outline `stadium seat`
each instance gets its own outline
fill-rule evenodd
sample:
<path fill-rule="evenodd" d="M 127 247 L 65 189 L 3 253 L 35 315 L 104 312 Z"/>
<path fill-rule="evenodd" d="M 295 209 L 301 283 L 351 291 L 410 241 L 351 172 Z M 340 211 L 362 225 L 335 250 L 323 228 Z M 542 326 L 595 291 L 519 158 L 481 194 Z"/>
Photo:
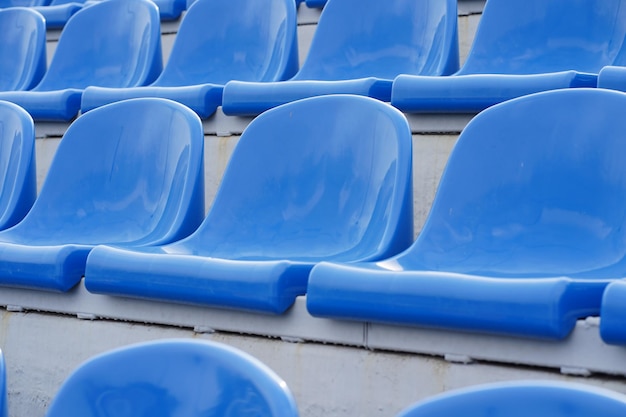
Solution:
<path fill-rule="evenodd" d="M 617 417 L 626 415 L 626 395 L 614 391 L 585 384 L 555 381 L 523 380 L 511 382 L 504 382 L 485 384 L 450 391 L 418 402 L 400 413 L 397 417 L 431 417 L 454 416 L 479 417 L 588 417 L 592 416 Z"/>
<path fill-rule="evenodd" d="M 41 6 L 33 6 L 33 9 L 42 14 L 45 18 L 46 28 L 53 29 L 63 28 L 71 16 L 72 16 L 84 6 L 86 0 L 51 0 L 48 4 Z"/>
<path fill-rule="evenodd" d="M 16 7 L 0 10 L 0 53 L 0 91 L 17 91 L 31 89 L 40 81 L 46 70 L 46 31 L 45 22 L 42 16 L 27 8 Z"/>
<path fill-rule="evenodd" d="M 12 228 L 0 232 L 0 285 L 56 291 L 67 291 L 82 279 L 87 255 L 93 246 L 103 243 L 138 245 L 162 244 L 185 237 L 195 230 L 204 217 L 203 146 L 204 140 L 201 122 L 192 111 L 178 103 L 162 99 L 136 99 L 108 105 L 80 117 L 72 123 L 61 140 L 36 201 L 24 219 Z"/>
<path fill-rule="evenodd" d="M 173 416 L 236 417 L 256 416 L 277 417 L 298 417 L 296 402 L 285 382 L 271 369 L 254 357 L 240 350 L 221 343 L 190 339 L 162 339 L 125 346 L 96 355 L 79 365 L 62 384 L 46 413 L 46 417 L 104 417 L 108 416 L 159 417 Z"/>
<path fill-rule="evenodd" d="M 607 287 L 603 295 L 600 317 L 600 335 L 604 342 L 614 345 L 626 345 L 626 279 L 621 279 L 611 283 Z"/>
<path fill-rule="evenodd" d="M 36 179 L 35 134 L 34 124 L 31 117 L 21 108 L 11 103 L 0 101 L 0 230 L 13 226 L 23 218 L 30 209 L 36 197 L 37 189 Z"/>
<path fill-rule="evenodd" d="M 355 94 L 373 97 L 388 102 L 390 98 L 392 81 L 398 74 L 447 75 L 457 70 L 459 64 L 458 49 L 456 0 L 392 0 L 381 2 L 377 0 L 343 0 L 329 3 L 323 9 L 305 61 L 296 75 L 290 81 L 270 83 L 254 83 L 242 81 L 231 81 L 224 87 L 222 109 L 226 115 L 256 115 L 277 105 L 303 98 L 327 94 Z"/>
<path fill-rule="evenodd" d="M 327 1 L 328 0 L 306 0 L 305 2 L 308 8 L 322 8 L 326 5 Z"/>
<path fill-rule="evenodd" d="M 67 22 L 75 13 L 83 8 L 87 4 L 91 5 L 103 0 L 51 0 L 48 5 L 32 7 L 46 18 L 46 28 L 63 28 Z M 186 0 L 151 0 L 157 5 L 159 12 L 160 20 L 165 21 L 174 20 L 178 19 L 186 8 Z"/>
<path fill-rule="evenodd" d="M 132 97 L 161 97 L 179 101 L 196 111 L 203 119 L 213 114 L 221 103 L 223 87 L 226 82 L 233 79 L 252 81 L 278 81 L 291 77 L 298 69 L 296 8 L 293 0 L 271 0 L 251 2 L 247 0 L 215 0 L 195 2 L 189 9 L 182 20 L 168 61 L 160 77 L 151 86 L 130 88 L 112 88 L 88 87 L 82 97 L 81 109 L 83 113 L 104 104 Z"/>
<path fill-rule="evenodd" d="M 85 276 L 85 288 L 95 293 L 213 306 L 280 314 L 293 304 L 297 296 L 305 293 L 309 271 L 314 264 L 325 259 L 342 261 L 375 260 L 397 253 L 409 246 L 413 239 L 412 224 L 411 137 L 407 121 L 401 113 L 387 104 L 361 96 L 335 95 L 301 100 L 275 108 L 254 119 L 239 139 L 208 215 L 196 232 L 187 239 L 168 245 L 132 249 L 109 246 L 97 246 L 88 258 Z"/>
<path fill-rule="evenodd" d="M 0 0 L 0 8 L 21 7 L 44 6 L 50 3 L 50 0 Z"/>
<path fill-rule="evenodd" d="M 186 10 L 187 6 L 187 0 L 151 0 L 159 7 L 159 15 L 162 21 L 177 20 L 182 14 L 182 12 Z"/>
<path fill-rule="evenodd" d="M 450 155 L 427 219 L 414 244 L 404 253 L 376 263 L 347 264 L 323 262 L 311 270 L 307 298 L 308 311 L 314 316 L 494 333 L 534 338 L 561 339 L 568 335 L 579 318 L 599 315 L 603 290 L 612 280 L 623 277 L 626 264 L 626 143 L 624 139 L 626 94 L 609 90 L 591 89 L 564 89 L 533 94 L 498 104 L 476 115 L 462 132 Z"/>
<path fill-rule="evenodd" d="M 110 87 L 128 87 L 149 84 L 160 74 L 162 67 L 160 21 L 156 5 L 149 0 L 108 0 L 98 2 L 89 7 L 84 7 L 71 18 L 63 29 L 49 67 L 40 83 L 30 91 L 10 92 L 0 92 L 0 99 L 13 102 L 25 108 L 35 120 L 69 121 L 79 113 L 82 90 L 91 85 Z"/>
<path fill-rule="evenodd" d="M 626 36 L 626 0 L 609 0 L 599 3 L 592 0 L 489 0 L 485 5 L 470 52 L 462 68 L 451 77 L 427 77 L 410 74 L 399 75 L 393 82 L 391 103 L 404 112 L 421 112 L 476 113 L 496 103 L 531 93 L 562 88 L 596 87 L 598 74 L 605 65 L 626 65 L 626 51 L 623 40 Z"/>

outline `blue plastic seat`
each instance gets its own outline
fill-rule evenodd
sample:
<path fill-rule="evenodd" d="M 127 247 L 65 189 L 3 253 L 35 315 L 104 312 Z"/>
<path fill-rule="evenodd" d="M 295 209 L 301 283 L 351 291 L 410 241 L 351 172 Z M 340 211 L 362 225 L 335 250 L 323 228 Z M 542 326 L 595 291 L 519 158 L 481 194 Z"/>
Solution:
<path fill-rule="evenodd" d="M 191 339 L 164 339 L 121 347 L 93 357 L 77 367 L 64 382 L 49 407 L 45 417 L 111 417 L 115 416 L 152 417 L 188 416 L 219 417 L 237 416 L 298 417 L 296 402 L 285 382 L 272 370 L 253 356 L 225 344 Z"/>
<path fill-rule="evenodd" d="M 99 245 L 88 257 L 84 284 L 89 292 L 266 312 L 280 314 L 293 304 L 297 296 L 305 293 L 309 271 L 315 263 L 325 259 L 349 262 L 380 259 L 399 252 L 410 245 L 412 238 L 411 137 L 407 121 L 401 113 L 387 104 L 366 97 L 337 95 L 306 99 L 275 108 L 255 118 L 242 135 L 232 156 L 208 215 L 196 232 L 187 239 L 168 245 L 133 249 Z"/>
<path fill-rule="evenodd" d="M 294 0 L 251 1 L 247 0 L 213 0 L 196 2 L 189 9 L 182 20 L 168 61 L 160 77 L 151 86 L 119 89 L 93 87 L 87 88 L 83 94 L 81 108 L 83 113 L 107 103 L 134 97 L 163 97 L 183 103 L 205 118 L 213 114 L 221 103 L 223 86 L 228 81 L 234 79 L 253 81 L 274 81 L 287 79 L 297 71 L 298 61 L 296 33 L 297 24 Z"/>
<path fill-rule="evenodd" d="M 306 0 L 305 2 L 308 8 L 323 8 L 326 4 L 328 0 Z"/>
<path fill-rule="evenodd" d="M 231 81 L 224 87 L 222 108 L 226 115 L 255 115 L 280 104 L 308 97 L 327 94 L 355 94 L 373 97 L 385 101 L 390 101 L 392 81 L 398 74 L 444 75 L 452 73 L 458 69 L 459 61 L 458 52 L 456 0 L 390 0 L 382 2 L 377 0 L 344 0 L 330 2 L 323 9 L 305 61 L 296 75 L 288 82 L 266 83 L 253 83 L 241 81 Z"/>
<path fill-rule="evenodd" d="M 12 91 L 27 90 L 34 87 L 41 79 L 46 70 L 46 31 L 45 22 L 42 16 L 27 8 L 16 8 L 0 9 L 0 69 L 0 91 Z"/>
<path fill-rule="evenodd" d="M 19 222 L 30 209 L 36 197 L 37 190 L 36 177 L 35 138 L 35 131 L 32 119 L 23 109 L 11 103 L 0 101 L 0 230 L 5 229 Z"/>
<path fill-rule="evenodd" d="M 61 34 L 53 57 L 48 69 L 40 83 L 30 91 L 14 92 L 0 92 L 0 99 L 13 102 L 25 108 L 35 120 L 69 121 L 79 113 L 82 90 L 91 85 L 110 87 L 128 87 L 148 84 L 156 79 L 162 68 L 160 21 L 156 5 L 149 0 L 107 0 L 94 3 L 92 6 L 83 8 L 68 21 Z"/>
<path fill-rule="evenodd" d="M 412 246 L 403 253 L 381 262 L 355 264 L 321 263 L 311 271 L 307 299 L 308 311 L 315 316 L 392 323 L 553 339 L 561 339 L 570 333 L 578 318 L 599 315 L 603 289 L 612 280 L 623 277 L 626 270 L 626 154 L 626 120 L 622 116 L 626 103 L 626 94 L 602 89 L 562 89 L 529 95 L 494 106 L 478 114 L 462 132 L 450 156 L 425 225 Z"/>
<path fill-rule="evenodd" d="M 521 381 L 485 384 L 451 391 L 420 401 L 400 413 L 397 417 L 431 417 L 454 416 L 479 417 L 589 417 L 593 416 L 618 417 L 626 415 L 626 396 L 614 391 L 584 384 L 552 381 L 523 380 Z"/>
<path fill-rule="evenodd" d="M 159 7 L 159 15 L 162 21 L 177 20 L 182 14 L 182 12 L 186 10 L 187 6 L 187 0 L 151 0 Z"/>
<path fill-rule="evenodd" d="M 411 75 L 400 75 L 393 82 L 391 103 L 405 112 L 454 112 L 475 113 L 499 102 L 531 93 L 562 88 L 596 87 L 598 74 L 605 65 L 626 65 L 626 51 L 623 40 L 626 36 L 626 0 L 610 0 L 599 2 L 591 0 L 489 0 L 486 4 L 469 54 L 462 68 L 451 77 L 426 77 Z"/>
<path fill-rule="evenodd" d="M 76 12 L 80 10 L 86 5 L 90 5 L 103 0 L 52 0 L 44 6 L 34 6 L 33 8 L 44 16 L 47 28 L 63 28 L 67 22 Z M 186 8 L 186 0 L 151 0 L 157 5 L 159 12 L 160 20 L 165 21 L 174 20 L 178 19 Z"/>
<path fill-rule="evenodd" d="M 621 279 L 613 282 L 608 285 L 603 295 L 600 317 L 600 335 L 604 342 L 615 345 L 626 345 L 626 279 Z"/>
<path fill-rule="evenodd" d="M 14 227 L 0 232 L 0 285 L 66 292 L 82 279 L 87 255 L 94 245 L 103 243 L 137 245 L 162 244 L 183 238 L 195 230 L 204 217 L 203 129 L 199 118 L 189 109 L 177 103 L 162 99 L 136 99 L 108 105 L 80 117 L 72 123 L 61 140 L 38 197 L 27 216 Z"/>
<path fill-rule="evenodd" d="M 50 3 L 50 0 L 0 0 L 0 8 L 21 7 L 44 6 Z"/>
<path fill-rule="evenodd" d="M 40 13 L 44 16 L 47 29 L 48 28 L 63 28 L 71 16 L 72 16 L 83 7 L 87 0 L 51 0 L 48 4 L 41 6 L 33 6 L 33 9 Z"/>

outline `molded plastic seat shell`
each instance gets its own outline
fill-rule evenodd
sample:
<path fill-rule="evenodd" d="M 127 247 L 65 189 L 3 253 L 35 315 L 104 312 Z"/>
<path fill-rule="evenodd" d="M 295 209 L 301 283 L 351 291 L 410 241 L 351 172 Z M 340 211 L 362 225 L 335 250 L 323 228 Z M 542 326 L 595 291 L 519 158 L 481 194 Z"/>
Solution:
<path fill-rule="evenodd" d="M 152 0 L 158 7 L 160 17 L 162 21 L 177 20 L 182 14 L 182 12 L 186 10 L 187 6 L 187 0 Z"/>
<path fill-rule="evenodd" d="M 306 290 L 308 274 L 313 265 L 322 260 L 352 261 L 381 259 L 403 251 L 413 240 L 412 224 L 411 136 L 407 121 L 401 113 L 387 104 L 366 97 L 334 95 L 307 99 L 287 104 L 265 112 L 250 123 L 237 144 L 208 215 L 198 230 L 187 239 L 160 247 L 130 248 L 99 246 L 89 255 L 85 276 L 85 286 L 89 292 L 275 313 L 282 313 Z"/>
<path fill-rule="evenodd" d="M 496 105 L 480 113 L 464 129 L 451 153 L 428 217 L 414 244 L 402 254 L 380 262 L 355 264 L 321 263 L 311 270 L 307 299 L 308 310 L 313 316 L 413 325 L 541 338 L 560 339 L 568 335 L 578 319 L 599 314 L 602 294 L 607 283 L 624 276 L 626 268 L 626 201 L 623 197 L 626 192 L 626 119 L 622 117 L 626 94 L 602 89 L 564 89 L 525 96 Z"/>
<path fill-rule="evenodd" d="M 33 9 L 40 13 L 45 19 L 46 28 L 63 28 L 71 16 L 82 9 L 87 0 L 51 0 L 48 5 L 40 6 L 33 6 Z"/>
<path fill-rule="evenodd" d="M 30 91 L 14 92 L 0 92 L 0 99 L 13 102 L 25 108 L 35 120 L 69 121 L 76 116 L 80 108 L 80 100 L 83 89 L 91 85 L 107 87 L 128 87 L 148 84 L 156 79 L 162 68 L 160 21 L 156 4 L 147 0 L 109 0 L 97 2 L 76 12 L 65 26 L 59 39 L 56 50 L 49 67 L 40 83 Z"/>
<path fill-rule="evenodd" d="M 45 18 L 47 28 L 63 28 L 67 22 L 76 12 L 80 10 L 86 5 L 90 5 L 103 0 L 52 0 L 49 4 L 42 6 L 34 6 L 35 10 L 42 14 Z M 157 5 L 159 12 L 160 20 L 165 21 L 174 20 L 178 19 L 186 8 L 186 0 L 151 0 Z"/>
<path fill-rule="evenodd" d="M 50 3 L 50 0 L 0 0 L 0 8 L 23 7 L 44 6 Z"/>
<path fill-rule="evenodd" d="M 488 0 L 486 4 L 469 54 L 462 68 L 451 77 L 428 77 L 400 74 L 393 82 L 391 103 L 404 112 L 457 112 L 476 113 L 496 103 L 531 93 L 562 88 L 596 87 L 598 74 L 605 65 L 626 65 L 626 51 L 623 40 L 626 36 L 626 0 L 609 0 L 599 3 L 592 0 Z"/>
<path fill-rule="evenodd" d="M 605 290 L 602 300 L 600 327 L 600 335 L 604 342 L 615 345 L 626 345 L 626 279 L 621 279 L 609 284 Z"/>
<path fill-rule="evenodd" d="M 87 255 L 94 245 L 103 243 L 137 245 L 162 244 L 183 238 L 196 229 L 204 217 L 203 129 L 199 118 L 189 109 L 172 101 L 160 99 L 135 99 L 109 105 L 80 117 L 70 126 L 61 140 L 38 197 L 31 210 L 19 224 L 0 233 L 0 285 L 59 291 L 67 291 L 82 279 Z"/>
<path fill-rule="evenodd" d="M 44 19 L 41 15 L 27 8 L 15 7 L 0 10 L 0 61 L 0 91 L 16 91 L 32 89 L 40 81 L 46 70 L 46 28 Z"/>
<path fill-rule="evenodd" d="M 373 97 L 385 101 L 390 101 L 392 81 L 398 74 L 446 75 L 458 70 L 459 62 L 458 49 L 456 0 L 390 0 L 383 2 L 376 0 L 344 0 L 327 3 L 322 12 L 306 59 L 298 73 L 290 81 L 273 83 L 249 83 L 241 81 L 230 81 L 224 88 L 222 108 L 226 115 L 255 115 L 280 104 L 308 97 L 329 94 L 355 94 Z"/>
<path fill-rule="evenodd" d="M 82 97 L 81 109 L 83 113 L 104 104 L 133 97 L 163 97 L 183 103 L 205 118 L 213 114 L 222 102 L 223 85 L 231 79 L 250 81 L 273 81 L 284 80 L 294 75 L 298 68 L 296 7 L 293 0 L 250 1 L 246 0 L 214 0 L 197 2 L 192 5 L 183 18 L 169 59 L 160 77 L 151 86 L 118 89 L 91 87 L 86 89 Z"/>
<path fill-rule="evenodd" d="M 30 209 L 36 197 L 37 189 L 36 178 L 35 133 L 34 123 L 28 113 L 16 105 L 8 102 L 0 101 L 0 230 L 5 229 L 18 223 Z"/>
<path fill-rule="evenodd" d="M 237 416 L 298 417 L 296 402 L 285 382 L 273 371 L 257 359 L 233 347 L 208 341 L 185 339 L 165 339 L 121 347 L 93 357 L 82 364 L 67 378 L 54 398 L 45 417 L 102 417 L 127 415 L 137 417 L 196 416 L 210 417 Z"/>
<path fill-rule="evenodd" d="M 620 393 L 593 386 L 575 383 L 532 380 L 486 384 L 447 392 L 419 402 L 400 413 L 397 417 L 439 417 L 443 416 L 492 417 L 584 417 L 595 416 L 618 417 L 626 414 L 626 396 Z"/>
<path fill-rule="evenodd" d="M 322 8 L 326 5 L 327 1 L 328 0 L 306 0 L 305 2 L 308 8 Z"/>

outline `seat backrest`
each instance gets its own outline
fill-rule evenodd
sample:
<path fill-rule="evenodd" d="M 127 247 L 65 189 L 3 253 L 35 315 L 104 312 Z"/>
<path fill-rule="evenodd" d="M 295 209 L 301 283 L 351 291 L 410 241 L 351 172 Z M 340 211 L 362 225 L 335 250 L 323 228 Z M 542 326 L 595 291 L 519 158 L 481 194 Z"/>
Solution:
<path fill-rule="evenodd" d="M 45 417 L 105 417 L 109 416 L 158 417 L 175 416 L 234 417 L 260 416 L 275 417 L 298 417 L 295 401 L 285 382 L 268 367 L 255 358 L 239 350 L 226 345 L 207 341 L 187 339 L 166 339 L 152 342 L 145 342 L 116 349 L 96 356 L 83 363 L 66 379 L 50 405 Z"/>
<path fill-rule="evenodd" d="M 36 197 L 37 188 L 36 181 L 35 132 L 33 121 L 29 114 L 18 106 L 8 102 L 0 101 L 0 230 L 5 229 L 15 224 L 23 218 L 30 209 Z"/>
<path fill-rule="evenodd" d="M 163 86 L 180 86 L 207 83 L 224 84 L 230 80 L 253 81 L 277 81 L 289 78 L 295 74 L 298 68 L 298 60 L 296 31 L 297 25 L 295 4 L 293 0 L 260 0 L 252 2 L 248 0 L 215 0 L 194 2 L 182 19 L 169 59 L 161 75 L 154 85 Z"/>
<path fill-rule="evenodd" d="M 62 90 L 68 88 L 84 89 L 88 86 L 115 87 L 127 87 L 143 85 L 155 81 L 162 68 L 161 35 L 158 9 L 153 2 L 146 0 L 108 0 L 95 2 L 89 7 L 84 7 L 70 18 L 63 29 L 48 69 L 40 83 L 34 90 L 43 91 Z"/>
<path fill-rule="evenodd" d="M 151 0 L 158 6 L 159 10 L 159 14 L 162 21 L 175 20 L 179 18 L 187 6 L 187 0 Z"/>
<path fill-rule="evenodd" d="M 0 8 L 20 7 L 43 6 L 50 4 L 50 0 L 0 0 Z"/>
<path fill-rule="evenodd" d="M 124 101 L 101 107 L 80 117 L 70 125 L 60 142 L 39 194 L 30 212 L 18 225 L 4 232 L 6 236 L 17 236 L 23 244 L 54 242 L 89 244 L 108 243 L 165 243 L 188 235 L 198 226 L 204 217 L 203 149 L 204 137 L 201 123 L 197 115 L 185 106 L 168 100 L 153 98 L 144 98 Z"/>
<path fill-rule="evenodd" d="M 419 269 L 467 273 L 498 277 L 515 276 L 521 273 L 528 277 L 560 276 L 601 278 L 623 276 L 626 247 L 626 201 L 623 197 L 626 193 L 626 120 L 622 116 L 626 103 L 626 94 L 609 90 L 580 88 L 557 90 L 529 95 L 494 106 L 477 115 L 464 129 L 450 155 L 426 222 L 415 243 L 400 261 Z"/>
<path fill-rule="evenodd" d="M 234 150 L 209 213 L 200 228 L 189 239 L 207 255 L 231 259 L 282 259 L 316 261 L 323 258 L 350 261 L 364 259 L 377 259 L 406 248 L 412 240 L 411 136 L 407 121 L 399 111 L 383 102 L 362 96 L 335 95 L 310 98 L 286 104 L 265 112 L 248 125 Z"/>
<path fill-rule="evenodd" d="M 50 6 L 57 5 L 61 5 L 71 3 L 78 3 L 82 4 L 86 2 L 88 0 L 51 0 L 49 4 Z"/>
<path fill-rule="evenodd" d="M 309 80 L 340 80 L 370 77 L 393 79 L 399 74 L 444 75 L 452 73 L 458 69 L 457 9 L 456 0 L 390 0 L 382 2 L 377 0 L 330 0 L 323 9 L 305 61 L 294 79 Z"/>
<path fill-rule="evenodd" d="M 40 81 L 46 70 L 46 29 L 44 17 L 29 8 L 14 7 L 0 10 L 0 65 L 0 91 L 15 91 L 32 89 Z"/>
<path fill-rule="evenodd" d="M 583 417 L 596 416 L 616 417 L 626 415 L 626 396 L 620 393 L 587 385 L 573 383 L 544 381 L 516 381 L 481 385 L 448 392 L 417 403 L 400 413 L 397 417 L 439 417 L 443 416 L 490 417 Z"/>
<path fill-rule="evenodd" d="M 608 0 L 600 2 L 593 0 L 488 0 L 486 4 L 467 58 L 459 74 L 487 73 L 506 74 L 529 74 L 573 70 L 597 74 L 602 67 L 609 65 L 626 65 L 626 47 L 623 40 L 626 36 L 626 0 Z"/>

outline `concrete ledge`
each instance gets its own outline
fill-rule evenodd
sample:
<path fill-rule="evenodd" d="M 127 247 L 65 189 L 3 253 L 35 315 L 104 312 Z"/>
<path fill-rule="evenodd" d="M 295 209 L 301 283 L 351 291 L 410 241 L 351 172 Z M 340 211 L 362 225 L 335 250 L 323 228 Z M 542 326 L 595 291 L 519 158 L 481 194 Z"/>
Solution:
<path fill-rule="evenodd" d="M 292 308 L 282 316 L 267 315 L 238 311 L 90 294 L 81 284 L 68 293 L 62 294 L 11 288 L 3 288 L 0 292 L 0 305 L 6 306 L 8 311 L 17 312 L 37 311 L 74 316 L 83 319 L 95 320 L 102 319 L 190 329 L 198 333 L 224 332 L 278 338 L 288 341 L 314 342 L 412 354 L 423 354 L 441 357 L 449 361 L 468 363 L 475 361 L 503 365 L 539 367 L 566 374 L 587 375 L 626 376 L 626 349 L 604 344 L 599 336 L 598 317 L 579 321 L 573 333 L 563 341 L 548 341 L 400 326 L 322 319 L 311 317 L 306 309 L 305 297 L 300 297 Z"/>

